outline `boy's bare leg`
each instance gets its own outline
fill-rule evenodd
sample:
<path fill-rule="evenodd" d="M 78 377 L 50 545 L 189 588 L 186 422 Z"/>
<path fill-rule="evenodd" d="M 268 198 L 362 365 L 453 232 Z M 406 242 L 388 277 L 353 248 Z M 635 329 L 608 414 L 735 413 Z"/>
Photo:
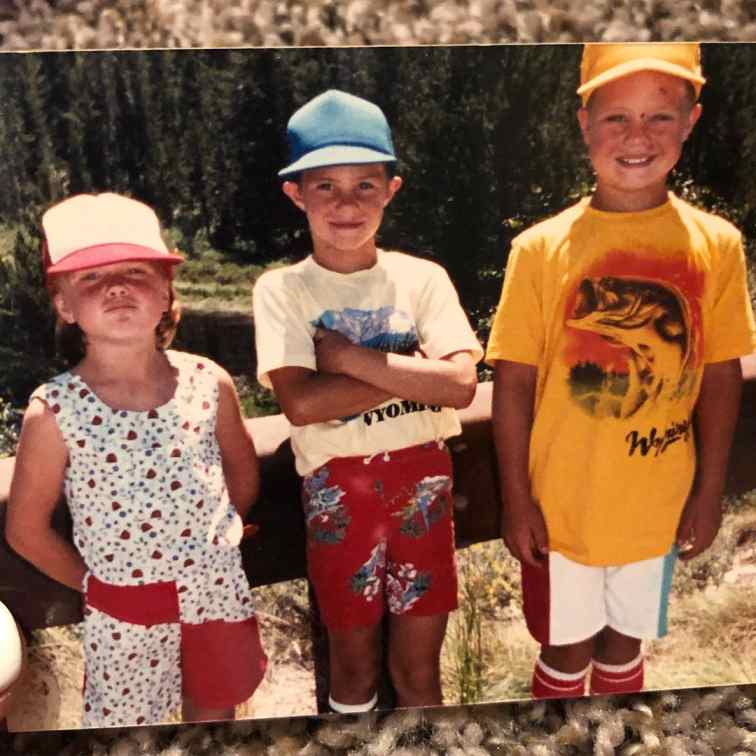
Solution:
<path fill-rule="evenodd" d="M 595 653 L 595 646 L 598 635 L 577 643 L 557 646 L 553 645 L 545 645 L 541 647 L 540 658 L 547 666 L 560 672 L 570 674 L 577 673 L 585 669 L 590 663 Z"/>
<path fill-rule="evenodd" d="M 596 695 L 608 695 L 641 691 L 644 686 L 644 661 L 641 652 L 641 639 L 625 635 L 607 626 L 597 635 L 590 685 L 590 693 Z"/>
<path fill-rule="evenodd" d="M 607 626 L 595 637 L 596 643 L 593 659 L 601 663 L 611 665 L 620 665 L 625 664 L 637 658 L 641 651 L 641 640 L 623 634 Z"/>
<path fill-rule="evenodd" d="M 195 722 L 225 720 L 233 720 L 235 717 L 235 707 L 223 708 L 207 708 L 195 705 L 190 698 L 184 697 L 182 703 L 182 718 L 183 722 Z"/>
<path fill-rule="evenodd" d="M 388 661 L 392 681 L 397 694 L 397 707 L 441 705 L 442 699 L 439 659 L 448 619 L 447 613 L 427 616 L 392 615 L 390 619 Z"/>
<path fill-rule="evenodd" d="M 367 627 L 360 627 L 345 631 L 328 631 L 330 663 L 329 667 L 330 677 L 330 695 L 333 700 L 343 704 L 357 705 L 369 702 L 377 690 L 381 655 L 381 623 Z"/>

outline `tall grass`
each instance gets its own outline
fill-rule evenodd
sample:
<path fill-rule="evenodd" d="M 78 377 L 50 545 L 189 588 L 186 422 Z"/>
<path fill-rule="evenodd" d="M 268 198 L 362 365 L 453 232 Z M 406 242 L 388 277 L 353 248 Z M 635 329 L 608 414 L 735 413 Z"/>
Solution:
<path fill-rule="evenodd" d="M 490 670 L 499 663 L 492 639 L 491 626 L 501 620 L 507 621 L 519 613 L 519 566 L 498 540 L 469 546 L 457 552 L 459 584 L 459 609 L 451 615 L 441 661 L 445 700 L 450 703 L 470 703 L 486 699 L 486 690 L 490 685 Z"/>
<path fill-rule="evenodd" d="M 719 586 L 672 601 L 670 608 L 670 632 L 664 638 L 646 644 L 646 688 L 677 688 L 706 685 L 756 683 L 756 583 Z"/>
<path fill-rule="evenodd" d="M 480 700 L 484 686 L 484 656 L 482 612 L 483 608 L 482 586 L 485 579 L 484 573 L 479 564 L 473 559 L 461 559 L 459 565 L 459 611 L 452 615 L 447 638 L 448 653 L 451 666 L 450 682 L 454 689 L 454 701 L 462 704 L 473 703 Z"/>

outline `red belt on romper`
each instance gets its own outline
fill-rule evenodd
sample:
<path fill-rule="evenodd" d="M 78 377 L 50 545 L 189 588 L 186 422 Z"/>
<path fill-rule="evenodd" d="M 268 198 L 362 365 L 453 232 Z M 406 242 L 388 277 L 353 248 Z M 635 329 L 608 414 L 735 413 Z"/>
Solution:
<path fill-rule="evenodd" d="M 91 574 L 87 577 L 85 597 L 88 605 L 111 616 L 116 619 L 138 625 L 149 626 L 180 621 L 178 593 L 175 581 L 150 583 L 141 585 L 129 585 L 121 586 L 103 582 Z"/>

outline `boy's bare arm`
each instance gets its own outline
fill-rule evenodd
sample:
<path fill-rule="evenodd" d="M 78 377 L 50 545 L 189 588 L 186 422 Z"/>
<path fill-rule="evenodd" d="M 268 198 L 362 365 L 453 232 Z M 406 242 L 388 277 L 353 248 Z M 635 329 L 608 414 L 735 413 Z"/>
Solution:
<path fill-rule="evenodd" d="M 337 332 L 319 328 L 315 335 L 315 347 L 318 370 L 325 373 L 345 375 L 369 384 L 400 398 L 430 404 L 458 408 L 468 407 L 474 397 L 477 380 L 474 362 L 468 351 L 461 351 L 450 354 L 438 359 L 431 359 L 383 352 L 354 344 Z"/>
<path fill-rule="evenodd" d="M 76 590 L 83 591 L 82 583 L 86 570 L 85 564 L 75 547 L 52 528 L 51 520 L 54 509 L 62 494 L 62 487 L 68 456 L 66 447 L 51 410 L 41 401 L 33 401 L 25 414 L 18 447 L 6 516 L 6 540 L 13 549 L 47 575 Z"/>
<path fill-rule="evenodd" d="M 258 460 L 253 440 L 244 422 L 237 393 L 231 377 L 223 370 L 219 377 L 219 400 L 216 424 L 216 435 L 221 453 L 224 476 L 230 499 L 243 519 L 258 496 L 260 483 Z"/>
<path fill-rule="evenodd" d="M 739 410 L 742 378 L 740 360 L 734 359 L 705 365 L 699 397 L 697 401 L 694 416 L 698 454 L 698 464 L 694 485 L 683 512 L 677 534 L 677 541 L 681 559 L 692 559 L 710 546 L 718 531 L 722 515 L 721 503 L 724 490 L 730 448 Z"/>
<path fill-rule="evenodd" d="M 325 422 L 360 413 L 370 409 L 391 398 L 391 394 L 362 381 L 357 380 L 348 376 L 318 372 L 302 367 L 285 367 L 270 371 L 269 375 L 274 391 L 284 413 L 294 426 L 301 426 L 319 422 Z"/>
<path fill-rule="evenodd" d="M 495 370 L 492 415 L 492 421 L 502 494 L 501 527 L 502 539 L 515 558 L 532 566 L 541 567 L 543 556 L 548 552 L 548 536 L 541 510 L 534 501 L 531 494 L 528 463 L 530 439 L 533 420 L 533 405 L 537 374 L 536 366 L 500 360 L 496 362 Z"/>

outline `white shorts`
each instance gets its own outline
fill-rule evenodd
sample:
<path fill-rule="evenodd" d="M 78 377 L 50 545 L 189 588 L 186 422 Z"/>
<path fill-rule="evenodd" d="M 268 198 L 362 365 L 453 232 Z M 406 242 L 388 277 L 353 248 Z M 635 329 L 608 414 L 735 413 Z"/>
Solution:
<path fill-rule="evenodd" d="M 542 569 L 522 564 L 523 603 L 526 621 L 531 634 L 543 645 L 567 645 L 587 640 L 607 626 L 632 638 L 651 639 L 663 636 L 667 631 L 667 607 L 677 550 L 675 546 L 667 555 L 618 566 L 589 566 L 577 563 L 556 552 L 549 552 Z"/>

